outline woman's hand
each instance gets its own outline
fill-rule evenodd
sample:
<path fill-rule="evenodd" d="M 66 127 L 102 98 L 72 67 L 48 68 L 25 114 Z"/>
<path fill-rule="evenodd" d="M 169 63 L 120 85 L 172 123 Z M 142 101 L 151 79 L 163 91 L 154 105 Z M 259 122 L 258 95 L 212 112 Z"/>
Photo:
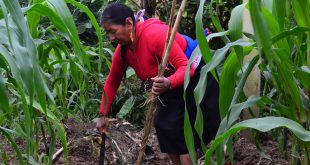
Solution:
<path fill-rule="evenodd" d="M 109 118 L 105 116 L 101 116 L 103 117 L 99 117 L 97 121 L 96 126 L 99 131 L 100 132 L 104 132 L 102 131 L 106 132 L 108 130 L 109 124 Z"/>
<path fill-rule="evenodd" d="M 164 77 L 154 77 L 150 79 L 153 81 L 152 89 L 152 93 L 155 95 L 159 95 L 169 90 L 170 88 L 170 80 L 168 78 Z"/>

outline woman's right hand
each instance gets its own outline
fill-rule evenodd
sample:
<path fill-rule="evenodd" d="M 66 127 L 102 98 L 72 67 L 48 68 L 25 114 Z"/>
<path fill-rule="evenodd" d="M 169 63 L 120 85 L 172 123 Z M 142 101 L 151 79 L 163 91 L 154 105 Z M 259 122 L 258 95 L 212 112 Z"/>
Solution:
<path fill-rule="evenodd" d="M 99 117 L 96 124 L 96 128 L 100 131 L 98 132 L 106 132 L 108 131 L 109 123 L 109 118 L 105 116 L 101 116 L 103 117 Z"/>

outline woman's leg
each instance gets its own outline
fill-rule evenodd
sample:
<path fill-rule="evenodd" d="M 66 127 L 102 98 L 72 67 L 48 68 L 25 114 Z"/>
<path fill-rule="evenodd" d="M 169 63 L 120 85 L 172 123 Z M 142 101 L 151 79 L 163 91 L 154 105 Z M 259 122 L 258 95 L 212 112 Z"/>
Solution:
<path fill-rule="evenodd" d="M 173 165 L 192 165 L 192 162 L 189 154 L 184 154 L 180 155 L 174 154 L 169 154 L 169 156 L 171 160 L 173 163 Z"/>
<path fill-rule="evenodd" d="M 178 156 L 180 157 L 180 161 L 181 165 L 193 165 L 189 154 L 185 154 Z"/>
<path fill-rule="evenodd" d="M 168 154 L 170 159 L 173 163 L 173 165 L 181 165 L 180 160 L 180 156 L 176 154 Z"/>

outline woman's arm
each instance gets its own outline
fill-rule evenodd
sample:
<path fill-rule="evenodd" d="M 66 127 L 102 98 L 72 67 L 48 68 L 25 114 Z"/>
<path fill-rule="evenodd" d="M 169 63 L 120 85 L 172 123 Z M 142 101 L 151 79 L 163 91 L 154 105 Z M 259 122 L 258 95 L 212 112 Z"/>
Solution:
<path fill-rule="evenodd" d="M 183 46 L 183 47 L 187 45 L 185 39 L 179 34 L 177 34 L 175 39 L 172 45 L 169 58 L 169 64 L 173 66 L 176 70 L 176 72 L 168 77 L 167 78 L 169 79 L 170 83 L 170 89 L 174 89 L 179 87 L 183 85 L 184 84 L 184 80 L 186 69 L 187 63 L 188 65 L 188 60 L 185 54 L 184 55 L 184 51 L 179 44 L 179 43 L 186 44 L 181 46 Z M 166 39 L 166 31 L 164 30 L 157 30 L 160 29 L 164 29 L 162 28 L 157 28 L 151 33 L 155 33 L 148 36 L 152 36 L 152 39 L 148 40 L 151 41 L 147 44 L 150 51 L 154 54 L 161 60 L 162 58 L 163 53 Z M 192 67 L 190 71 L 191 78 L 194 74 L 194 70 Z"/>
<path fill-rule="evenodd" d="M 104 107 L 105 101 L 104 103 L 105 98 L 104 97 L 104 93 L 102 93 L 102 99 L 100 109 L 100 114 L 107 115 L 111 106 L 111 105 L 115 98 L 117 90 L 120 84 L 127 67 L 127 64 L 123 60 L 120 54 L 121 50 L 120 45 L 118 45 L 113 56 L 112 60 L 112 64 L 111 69 L 108 76 L 104 86 L 104 91 L 105 93 L 107 98 L 105 99 L 107 100 L 106 107 Z"/>

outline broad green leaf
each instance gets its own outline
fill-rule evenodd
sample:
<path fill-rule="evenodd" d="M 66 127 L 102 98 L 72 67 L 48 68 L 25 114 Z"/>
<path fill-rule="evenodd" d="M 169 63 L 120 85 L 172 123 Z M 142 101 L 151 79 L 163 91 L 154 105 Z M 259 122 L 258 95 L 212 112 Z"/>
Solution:
<path fill-rule="evenodd" d="M 121 119 L 123 119 L 131 110 L 134 105 L 135 99 L 134 95 L 133 97 L 132 95 L 130 98 L 126 100 L 124 104 L 120 110 L 117 114 L 116 116 Z"/>
<path fill-rule="evenodd" d="M 259 118 L 246 120 L 236 124 L 223 134 L 219 136 L 216 137 L 216 138 L 211 145 L 209 150 L 206 152 L 205 156 L 205 160 L 204 164 L 208 164 L 210 162 L 212 154 L 219 144 L 220 144 L 229 137 L 234 134 L 238 132 L 247 128 L 249 128 L 257 130 L 262 132 L 266 132 L 272 129 L 280 127 L 285 127 L 287 128 L 295 134 L 300 140 L 309 142 L 310 140 L 310 131 L 304 129 L 301 125 L 294 121 L 286 118 L 280 117 L 265 117 L 263 118 Z"/>
<path fill-rule="evenodd" d="M 220 86 L 219 105 L 220 115 L 222 119 L 225 117 L 228 112 L 235 90 L 235 81 L 236 83 L 238 77 L 237 76 L 238 71 L 241 69 L 241 65 L 235 52 L 232 52 L 225 61 L 224 66 L 223 66 L 220 78 Z"/>
<path fill-rule="evenodd" d="M 235 123 L 240 116 L 241 111 L 246 109 L 256 104 L 260 99 L 260 97 L 254 96 L 250 96 L 245 102 L 236 104 L 231 107 L 231 111 L 229 117 L 228 115 L 224 117 L 220 125 L 218 130 L 217 135 L 218 136 L 225 132 L 227 130 Z"/>
<path fill-rule="evenodd" d="M 233 9 L 231 13 L 231 17 L 229 21 L 228 27 L 230 36 L 231 36 L 232 41 L 235 41 L 242 37 L 242 30 L 243 26 L 242 19 L 239 18 L 243 18 L 243 13 L 245 6 L 248 3 L 244 3 L 242 4 L 237 6 Z"/>
<path fill-rule="evenodd" d="M 133 68 L 128 68 L 126 71 L 126 78 L 129 78 L 133 76 L 134 74 L 135 76 L 135 70 L 134 72 Z"/>

